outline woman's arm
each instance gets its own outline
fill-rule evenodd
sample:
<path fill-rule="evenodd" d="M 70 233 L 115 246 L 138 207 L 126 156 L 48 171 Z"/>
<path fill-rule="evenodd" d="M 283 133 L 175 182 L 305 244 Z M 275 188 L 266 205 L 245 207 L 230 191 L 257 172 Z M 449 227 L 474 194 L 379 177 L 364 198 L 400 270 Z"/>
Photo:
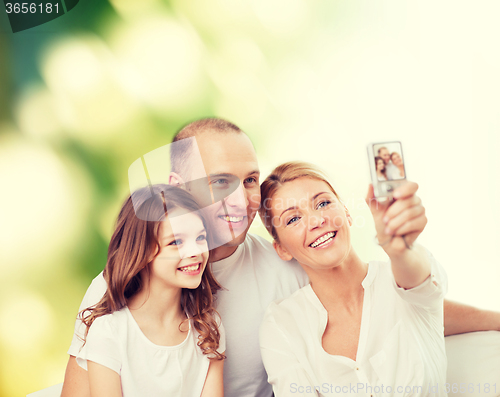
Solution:
<path fill-rule="evenodd" d="M 90 387 L 90 393 L 91 397 L 122 397 L 121 381 L 120 376 L 118 373 L 100 364 L 98 364 L 92 361 L 88 361 L 88 372 Z"/>
<path fill-rule="evenodd" d="M 418 236 L 424 229 L 427 222 L 424 209 L 419 198 L 415 195 L 419 186 L 413 182 L 408 182 L 394 190 L 395 201 L 391 203 L 380 203 L 374 198 L 373 186 L 370 187 L 366 200 L 373 215 L 379 243 L 390 258 L 395 281 L 401 288 L 410 289 L 421 284 L 430 276 L 431 266 L 428 255 L 425 249 L 421 247 L 410 248 Z"/>
<path fill-rule="evenodd" d="M 211 361 L 203 389 L 200 397 L 223 397 L 224 393 L 223 386 L 223 370 L 224 360 L 216 360 L 212 359 Z"/>

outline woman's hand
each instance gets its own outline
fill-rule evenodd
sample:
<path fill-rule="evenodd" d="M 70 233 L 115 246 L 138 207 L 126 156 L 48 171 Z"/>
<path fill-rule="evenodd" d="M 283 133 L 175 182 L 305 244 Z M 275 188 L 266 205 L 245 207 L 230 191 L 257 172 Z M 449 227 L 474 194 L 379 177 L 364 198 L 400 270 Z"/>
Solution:
<path fill-rule="evenodd" d="M 427 223 L 427 219 L 425 215 L 425 210 L 420 199 L 416 194 L 419 186 L 413 182 L 407 182 L 394 190 L 394 197 L 395 201 L 378 202 L 374 196 L 373 186 L 370 185 L 366 200 L 373 215 L 379 243 L 390 257 L 393 254 L 400 254 L 412 246 L 418 236 L 424 229 Z"/>
<path fill-rule="evenodd" d="M 373 215 L 379 243 L 388 255 L 391 260 L 392 269 L 396 283 L 402 288 L 409 289 L 420 285 L 430 274 L 430 262 L 424 250 L 418 247 L 410 249 L 417 238 L 424 229 L 427 223 L 424 208 L 419 197 L 415 195 L 419 186 L 413 182 L 407 182 L 395 189 L 393 196 L 395 200 L 382 203 L 378 202 L 374 196 L 373 186 L 370 185 L 366 200 Z"/>

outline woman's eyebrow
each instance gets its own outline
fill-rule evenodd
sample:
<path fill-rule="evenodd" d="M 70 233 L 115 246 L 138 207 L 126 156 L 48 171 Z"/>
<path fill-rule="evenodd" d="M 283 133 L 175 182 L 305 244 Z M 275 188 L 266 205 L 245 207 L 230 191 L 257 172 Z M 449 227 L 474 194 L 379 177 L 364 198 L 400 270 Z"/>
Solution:
<path fill-rule="evenodd" d="M 284 210 L 279 217 L 279 220 L 283 214 L 288 211 L 293 209 L 297 209 L 299 207 L 295 206 L 291 206 L 293 207 L 290 207 Z"/>

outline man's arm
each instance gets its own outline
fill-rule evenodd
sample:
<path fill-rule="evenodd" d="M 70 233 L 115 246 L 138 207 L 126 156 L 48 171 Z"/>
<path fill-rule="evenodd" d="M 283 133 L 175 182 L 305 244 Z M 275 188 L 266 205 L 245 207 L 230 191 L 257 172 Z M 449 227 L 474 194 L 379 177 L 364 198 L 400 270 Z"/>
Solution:
<path fill-rule="evenodd" d="M 65 377 L 61 397 L 90 397 L 89 377 L 87 371 L 78 365 L 75 357 L 70 355 L 69 358 L 65 374 Z"/>
<path fill-rule="evenodd" d="M 494 330 L 500 331 L 500 312 L 489 311 L 480 309 L 467 305 L 447 300 L 444 300 L 444 332 L 445 336 L 470 332 Z"/>

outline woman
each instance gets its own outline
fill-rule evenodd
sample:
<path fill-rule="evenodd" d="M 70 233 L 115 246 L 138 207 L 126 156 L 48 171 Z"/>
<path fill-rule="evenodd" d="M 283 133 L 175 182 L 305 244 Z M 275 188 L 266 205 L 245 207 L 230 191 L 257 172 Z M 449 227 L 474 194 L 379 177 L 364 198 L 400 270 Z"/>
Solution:
<path fill-rule="evenodd" d="M 198 212 L 199 208 L 191 195 L 182 189 L 165 185 L 156 185 L 134 192 L 123 205 L 109 246 L 107 263 L 103 274 L 108 286 L 105 295 L 97 305 L 79 313 L 87 327 L 85 343 L 77 358 L 77 362 L 88 371 L 92 397 L 167 396 L 223 396 L 222 376 L 225 345 L 222 325 L 213 305 L 212 293 L 220 288 L 207 267 L 208 254 L 205 222 Z"/>
<path fill-rule="evenodd" d="M 405 174 L 404 165 L 400 154 L 396 152 L 393 152 L 391 155 L 391 159 L 392 163 L 396 166 L 399 171 L 399 177 L 401 178 L 405 178 Z"/>
<path fill-rule="evenodd" d="M 375 262 L 366 263 L 359 258 L 351 246 L 350 236 L 351 216 L 333 188 L 320 171 L 308 164 L 292 162 L 277 167 L 261 186 L 262 197 L 261 218 L 274 239 L 274 248 L 283 260 L 297 259 L 309 277 L 311 283 L 286 299 L 271 304 L 266 313 L 261 327 L 260 338 L 263 361 L 276 397 L 303 395 L 422 396 L 430 394 L 427 388 L 439 386 L 433 396 L 445 396 L 444 385 L 446 369 L 443 329 L 443 299 L 446 277 L 441 268 L 418 247 L 409 249 L 426 224 L 424 209 L 415 195 L 417 185 L 409 182 L 394 191 L 394 204 L 381 204 L 374 200 L 372 187 L 367 198 L 376 226 L 378 241 L 390 258 L 391 263 Z"/>
<path fill-rule="evenodd" d="M 387 180 L 387 178 L 385 164 L 384 160 L 380 156 L 376 156 L 375 159 L 377 178 L 379 181 L 383 181 Z"/>

